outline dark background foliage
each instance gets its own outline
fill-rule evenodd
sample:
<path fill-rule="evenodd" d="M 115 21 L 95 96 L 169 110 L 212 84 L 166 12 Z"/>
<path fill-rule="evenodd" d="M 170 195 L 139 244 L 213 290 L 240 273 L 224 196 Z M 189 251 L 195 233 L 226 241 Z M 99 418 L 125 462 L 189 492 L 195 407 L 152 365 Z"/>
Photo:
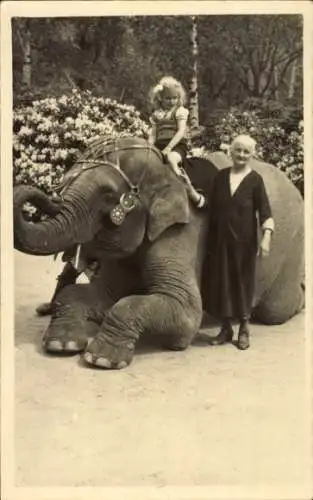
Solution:
<path fill-rule="evenodd" d="M 187 88 L 192 75 L 192 56 L 190 36 L 191 18 L 187 16 L 134 17 L 49 18 L 15 18 L 12 23 L 13 33 L 13 58 L 14 96 L 18 101 L 27 89 L 43 97 L 59 95 L 75 86 L 82 90 L 90 89 L 95 94 L 120 100 L 134 105 L 144 113 L 148 111 L 147 104 L 147 92 L 157 79 L 168 73 L 180 79 Z M 284 105 L 302 105 L 302 18 L 296 15 L 234 15 L 230 16 L 201 16 L 197 17 L 198 41 L 198 81 L 200 112 L 200 122 L 205 125 L 210 122 L 212 113 L 220 109 L 226 109 L 252 99 L 266 99 Z M 30 50 L 31 85 L 28 89 L 23 76 L 26 42 L 29 42 Z"/>
<path fill-rule="evenodd" d="M 237 117 L 248 111 L 253 124 L 255 112 L 257 116 L 256 138 L 262 141 L 263 157 L 286 171 L 303 194 L 303 168 L 298 137 L 299 127 L 303 114 L 302 17 L 298 15 L 209 15 L 193 18 L 189 16 L 72 17 L 64 18 L 13 18 L 12 23 L 14 102 L 15 109 L 30 104 L 34 100 L 71 94 L 73 88 L 80 92 L 88 90 L 95 96 L 113 99 L 134 106 L 139 110 L 143 119 L 147 119 L 150 110 L 147 96 L 150 88 L 162 76 L 169 74 L 181 80 L 190 96 L 196 57 L 199 124 L 203 127 L 203 132 L 198 137 L 198 145 L 204 145 L 211 149 L 218 148 L 223 137 L 233 121 L 227 118 L 234 110 Z M 196 22 L 196 38 L 192 39 L 192 29 Z M 273 126 L 276 127 L 269 140 L 265 140 Z M 197 55 L 193 52 L 195 40 L 197 45 Z M 282 162 L 277 161 L 281 155 L 285 156 Z M 234 133 L 242 129 L 239 123 Z"/>

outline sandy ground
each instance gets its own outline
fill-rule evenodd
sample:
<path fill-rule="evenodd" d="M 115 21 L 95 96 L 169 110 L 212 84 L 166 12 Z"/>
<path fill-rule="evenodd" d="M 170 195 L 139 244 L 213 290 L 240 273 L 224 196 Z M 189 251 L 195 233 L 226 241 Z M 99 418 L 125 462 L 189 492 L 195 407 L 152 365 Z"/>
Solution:
<path fill-rule="evenodd" d="M 299 487 L 299 494 L 309 479 L 310 469 L 305 388 L 306 380 L 305 367 L 304 312 L 283 326 L 273 327 L 254 325 L 251 350 L 240 352 L 234 346 L 210 347 L 204 343 L 205 335 L 218 333 L 216 328 L 207 329 L 191 348 L 182 353 L 164 352 L 142 344 L 131 366 L 121 371 L 104 371 L 85 368 L 78 356 L 63 358 L 45 356 L 40 350 L 40 340 L 48 322 L 48 318 L 37 318 L 34 311 L 37 304 L 50 297 L 60 265 L 49 258 L 35 258 L 15 252 L 16 312 L 16 419 L 15 444 L 16 486 L 95 486 L 232 485 L 281 485 Z"/>

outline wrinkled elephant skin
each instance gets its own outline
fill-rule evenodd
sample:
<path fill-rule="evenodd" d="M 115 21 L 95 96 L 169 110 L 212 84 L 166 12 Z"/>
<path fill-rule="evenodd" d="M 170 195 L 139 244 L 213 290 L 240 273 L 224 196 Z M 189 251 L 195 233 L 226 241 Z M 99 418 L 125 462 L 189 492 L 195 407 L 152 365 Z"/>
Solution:
<path fill-rule="evenodd" d="M 21 251 L 41 255 L 51 255 L 82 243 L 82 252 L 100 261 L 100 272 L 89 285 L 71 285 L 62 290 L 57 297 L 49 326 L 43 338 L 43 347 L 46 351 L 65 354 L 81 351 L 86 364 L 105 369 L 122 369 L 131 363 L 139 337 L 146 334 L 158 336 L 164 347 L 175 350 L 185 350 L 198 332 L 202 317 L 201 277 L 206 251 L 209 211 L 197 209 L 189 202 L 184 185 L 154 151 L 148 152 L 147 143 L 141 139 L 121 139 L 116 146 L 120 149 L 119 164 L 126 177 L 134 183 L 141 181 L 139 197 L 135 207 L 117 228 L 110 220 L 110 212 L 130 186 L 113 166 L 117 156 L 103 147 L 101 162 L 108 159 L 111 165 L 81 172 L 81 166 L 75 166 L 68 175 L 70 185 L 63 197 L 64 203 L 57 215 L 49 208 L 50 220 L 34 224 L 26 224 L 21 217 L 21 205 L 30 197 L 19 185 L 14 197 L 15 246 Z M 301 287 L 303 264 L 303 201 L 285 175 L 271 166 L 257 162 L 253 165 L 264 177 L 277 227 L 270 256 L 266 261 L 258 263 L 254 313 L 257 320 L 267 323 L 281 323 L 297 313 L 303 305 L 303 291 Z M 213 154 L 209 160 L 193 159 L 188 171 L 196 188 L 202 188 L 209 200 L 211 187 L 218 168 L 222 168 L 229 163 L 225 155 Z M 36 191 L 31 194 L 31 200 L 49 206 L 48 200 L 41 201 L 42 195 Z M 135 145 L 142 149 L 130 150 Z"/>

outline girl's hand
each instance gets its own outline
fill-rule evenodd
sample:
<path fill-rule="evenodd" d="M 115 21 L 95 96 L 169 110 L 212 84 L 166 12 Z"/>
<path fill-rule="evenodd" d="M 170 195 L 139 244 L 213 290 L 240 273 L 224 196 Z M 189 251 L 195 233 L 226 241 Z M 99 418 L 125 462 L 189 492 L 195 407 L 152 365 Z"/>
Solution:
<path fill-rule="evenodd" d="M 167 147 L 162 150 L 162 154 L 166 157 L 170 152 L 171 150 Z"/>

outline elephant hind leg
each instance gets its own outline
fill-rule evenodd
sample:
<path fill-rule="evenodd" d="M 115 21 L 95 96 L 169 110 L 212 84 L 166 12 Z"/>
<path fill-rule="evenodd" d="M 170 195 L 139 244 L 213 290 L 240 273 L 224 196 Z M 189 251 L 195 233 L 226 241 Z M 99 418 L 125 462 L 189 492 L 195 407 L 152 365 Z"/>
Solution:
<path fill-rule="evenodd" d="M 76 285 L 70 285 L 63 289 L 57 296 L 53 308 L 51 320 L 42 340 L 43 348 L 48 352 L 63 354 L 71 354 L 83 351 L 86 347 L 88 342 L 88 338 L 94 336 L 99 329 L 99 325 L 93 321 L 89 320 L 90 312 L 95 303 L 94 294 L 89 284 L 80 284 Z"/>
<path fill-rule="evenodd" d="M 187 349 L 192 342 L 195 337 L 199 332 L 200 326 L 201 326 L 202 312 L 200 309 L 198 312 L 194 309 L 193 314 L 189 314 L 182 310 L 180 315 L 176 320 L 176 332 L 167 332 L 167 334 L 162 336 L 162 345 L 164 349 L 175 351 L 182 351 Z"/>
<path fill-rule="evenodd" d="M 302 310 L 304 306 L 305 293 L 304 290 L 304 281 L 300 266 L 296 266 L 292 267 L 286 263 L 278 277 L 273 284 L 270 290 L 264 297 L 256 307 L 253 312 L 253 319 L 265 324 L 280 324 L 284 323 Z"/>

